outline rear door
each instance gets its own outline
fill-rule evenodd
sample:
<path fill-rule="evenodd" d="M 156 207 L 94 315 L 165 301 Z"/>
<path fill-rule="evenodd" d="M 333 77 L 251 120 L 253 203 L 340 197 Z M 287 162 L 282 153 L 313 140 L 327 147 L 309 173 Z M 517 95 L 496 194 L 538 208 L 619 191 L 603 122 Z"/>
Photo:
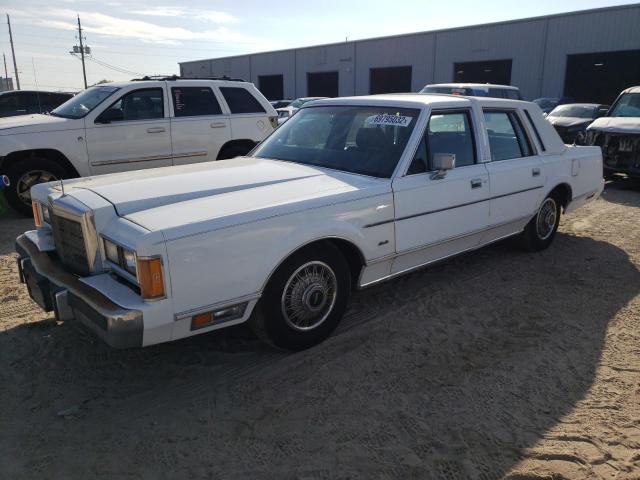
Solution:
<path fill-rule="evenodd" d="M 398 273 L 477 246 L 489 219 L 489 193 L 488 174 L 484 164 L 480 163 L 471 109 L 432 111 L 426 131 L 406 175 L 394 180 L 395 221 L 397 257 L 392 267 L 392 273 Z M 433 157 L 439 153 L 456 155 L 456 167 L 440 177 L 433 169 Z"/>
<path fill-rule="evenodd" d="M 172 111 L 171 120 L 171 131 L 173 158 L 174 165 L 216 160 L 223 145 L 231 139 L 231 125 L 228 112 L 223 111 L 218 94 L 210 83 L 181 81 L 168 83 Z"/>
<path fill-rule="evenodd" d="M 92 174 L 98 174 L 167 166 L 171 166 L 171 148 L 170 125 L 164 82 L 159 82 L 154 86 L 145 86 L 127 91 L 99 113 L 95 119 L 86 118 L 86 141 Z"/>
<path fill-rule="evenodd" d="M 485 128 L 492 160 L 486 164 L 489 173 L 491 188 L 490 221 L 491 230 L 489 230 L 484 241 L 490 241 L 520 231 L 533 216 L 542 200 L 544 181 L 543 163 L 536 151 L 534 143 L 525 128 L 523 120 L 517 109 L 502 109 L 484 108 L 483 112 L 485 121 Z"/>

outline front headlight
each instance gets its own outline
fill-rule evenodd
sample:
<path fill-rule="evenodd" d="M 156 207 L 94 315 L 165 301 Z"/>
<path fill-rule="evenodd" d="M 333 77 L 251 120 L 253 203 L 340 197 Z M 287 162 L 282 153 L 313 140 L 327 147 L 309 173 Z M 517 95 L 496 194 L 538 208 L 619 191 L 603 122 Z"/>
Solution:
<path fill-rule="evenodd" d="M 129 250 L 123 248 L 123 262 L 122 266 L 126 271 L 135 276 L 136 276 L 137 272 L 136 261 L 136 257 L 135 253 Z"/>
<path fill-rule="evenodd" d="M 119 245 L 103 237 L 104 248 L 106 259 L 110 262 L 116 265 L 135 277 L 137 276 L 136 259 L 136 255 L 133 251 Z"/>

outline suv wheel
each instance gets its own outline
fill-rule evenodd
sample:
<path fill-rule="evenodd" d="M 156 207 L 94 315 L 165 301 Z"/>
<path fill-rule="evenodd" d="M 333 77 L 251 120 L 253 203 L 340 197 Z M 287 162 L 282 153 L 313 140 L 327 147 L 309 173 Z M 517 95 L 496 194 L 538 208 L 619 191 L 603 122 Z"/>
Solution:
<path fill-rule="evenodd" d="M 16 161 L 7 169 L 6 174 L 10 180 L 10 187 L 5 190 L 6 194 L 6 198 L 9 205 L 24 216 L 32 216 L 32 211 L 30 190 L 33 185 L 70 177 L 65 168 L 55 161 L 44 157 L 31 157 L 26 159 Z"/>
<path fill-rule="evenodd" d="M 230 145 L 232 146 L 223 147 L 220 152 L 217 159 L 219 160 L 232 159 L 238 157 L 243 156 L 250 152 L 253 148 L 253 146 L 245 145 Z"/>
<path fill-rule="evenodd" d="M 321 247 L 308 248 L 294 254 L 280 266 L 269 281 L 261 299 L 249 323 L 257 336 L 275 347 L 295 351 L 306 349 L 326 339 L 334 330 L 345 312 L 350 294 L 350 273 L 348 265 L 344 257 L 338 249 L 328 244 Z"/>

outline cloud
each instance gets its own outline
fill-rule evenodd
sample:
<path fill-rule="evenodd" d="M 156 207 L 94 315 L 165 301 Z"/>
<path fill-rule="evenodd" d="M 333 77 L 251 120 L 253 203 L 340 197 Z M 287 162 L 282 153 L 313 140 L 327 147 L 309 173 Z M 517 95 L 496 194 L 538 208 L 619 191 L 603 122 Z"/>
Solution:
<path fill-rule="evenodd" d="M 262 43 L 254 38 L 232 30 L 227 27 L 219 25 L 214 28 L 200 31 L 181 27 L 165 26 L 145 21 L 128 18 L 121 18 L 97 12 L 86 11 L 79 12 L 85 32 L 109 37 L 130 38 L 147 42 L 171 44 L 179 44 L 185 41 L 210 41 L 223 42 L 228 44 L 239 43 L 258 45 Z M 36 10 L 24 9 L 7 12 L 13 16 L 18 17 L 24 22 L 37 26 L 69 30 L 76 30 L 77 26 L 75 20 L 77 12 L 66 9 L 44 9 Z"/>
<path fill-rule="evenodd" d="M 187 17 L 196 20 L 203 20 L 218 24 L 226 24 L 238 22 L 238 18 L 228 13 L 219 11 L 191 9 L 179 6 L 159 6 L 151 8 L 146 8 L 142 10 L 129 10 L 127 13 L 138 15 L 162 17 Z"/>

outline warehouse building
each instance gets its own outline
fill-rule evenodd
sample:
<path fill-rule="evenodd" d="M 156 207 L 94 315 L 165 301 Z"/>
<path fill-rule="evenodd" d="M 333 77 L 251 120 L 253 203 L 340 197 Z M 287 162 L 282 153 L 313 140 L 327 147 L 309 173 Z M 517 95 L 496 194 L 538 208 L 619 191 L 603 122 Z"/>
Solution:
<path fill-rule="evenodd" d="M 269 99 L 296 98 L 306 96 L 342 96 L 415 91 L 430 83 L 471 82 L 518 85 L 525 99 L 566 96 L 579 101 L 610 103 L 623 88 L 640 84 L 640 3 L 497 23 L 385 37 L 308 47 L 179 63 L 181 75 L 187 77 L 225 75 L 252 81 Z"/>

